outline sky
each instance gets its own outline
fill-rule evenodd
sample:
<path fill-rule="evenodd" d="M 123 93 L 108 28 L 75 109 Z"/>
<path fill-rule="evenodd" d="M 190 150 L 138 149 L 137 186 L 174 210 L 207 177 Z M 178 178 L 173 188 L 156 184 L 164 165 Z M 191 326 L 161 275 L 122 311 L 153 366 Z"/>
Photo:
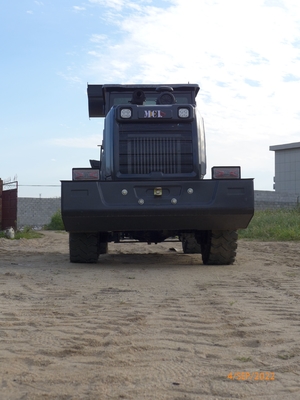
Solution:
<path fill-rule="evenodd" d="M 9 0 L 0 9 L 0 77 L 1 81 L 0 102 L 0 178 L 6 181 L 18 180 L 18 197 L 60 197 L 60 180 L 70 180 L 72 167 L 89 167 L 89 159 L 99 159 L 99 145 L 102 140 L 103 118 L 88 118 L 87 84 L 148 83 L 152 84 L 196 83 L 200 85 L 197 103 L 205 122 L 208 169 L 206 178 L 210 178 L 210 168 L 216 165 L 240 165 L 243 178 L 254 178 L 255 190 L 273 190 L 274 152 L 269 150 L 269 146 L 300 141 L 300 0 L 84 0 Z"/>

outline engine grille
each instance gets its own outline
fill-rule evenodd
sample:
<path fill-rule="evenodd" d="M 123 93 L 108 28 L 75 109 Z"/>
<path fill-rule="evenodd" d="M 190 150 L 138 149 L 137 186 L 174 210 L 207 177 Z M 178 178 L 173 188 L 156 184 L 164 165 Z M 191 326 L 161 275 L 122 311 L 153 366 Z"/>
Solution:
<path fill-rule="evenodd" d="M 192 140 L 191 135 L 177 133 L 172 135 L 164 134 L 159 135 L 148 134 L 141 135 L 124 133 L 120 134 L 119 153 L 119 165 L 121 174 L 149 174 L 152 172 L 160 172 L 164 174 L 189 173 L 193 171 L 193 157 Z"/>

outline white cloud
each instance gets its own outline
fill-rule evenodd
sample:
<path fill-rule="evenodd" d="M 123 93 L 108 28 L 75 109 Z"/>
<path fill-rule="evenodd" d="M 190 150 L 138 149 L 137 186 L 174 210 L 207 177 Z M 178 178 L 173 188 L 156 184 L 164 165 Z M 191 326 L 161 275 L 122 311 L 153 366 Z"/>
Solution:
<path fill-rule="evenodd" d="M 71 83 L 79 83 L 81 84 L 83 82 L 81 78 L 74 73 L 72 68 L 70 66 L 67 73 L 59 72 L 57 74 L 67 81 Z"/>
<path fill-rule="evenodd" d="M 73 6 L 73 10 L 76 12 L 84 11 L 87 9 L 85 7 L 75 6 Z"/>
<path fill-rule="evenodd" d="M 93 71 L 98 70 L 108 78 L 118 78 L 122 69 L 123 80 L 147 82 L 178 80 L 203 82 L 219 96 L 226 90 L 226 99 L 230 95 L 231 100 L 241 95 L 249 99 L 252 104 L 253 91 L 245 85 L 245 80 L 256 81 L 264 96 L 270 96 L 281 83 L 287 72 L 299 75 L 299 50 L 292 45 L 293 39 L 299 38 L 299 29 L 294 12 L 293 2 L 285 1 L 285 8 L 264 6 L 264 0 L 257 0 L 245 4 L 239 0 L 221 1 L 197 3 L 200 8 L 194 13 L 195 1 L 178 0 L 176 4 L 164 10 L 148 7 L 146 16 L 138 12 L 115 22 L 122 36 L 116 43 L 109 43 L 103 54 L 103 48 L 101 52 L 102 65 L 92 64 Z M 218 82 L 224 82 L 228 87 L 219 89 Z M 117 4 L 124 4 L 120 0 Z"/>
<path fill-rule="evenodd" d="M 125 9 L 137 10 L 141 10 L 144 6 L 144 4 L 148 4 L 150 2 L 151 4 L 151 0 L 130 1 L 122 0 L 89 0 L 90 4 L 95 4 L 109 8 L 110 8 L 116 11 L 121 11 Z"/>
<path fill-rule="evenodd" d="M 90 5 L 100 10 L 100 19 L 106 23 L 90 37 L 88 75 L 88 80 L 99 83 L 175 83 L 196 82 L 202 87 L 197 100 L 204 114 L 206 125 L 209 161 L 214 164 L 237 160 L 249 170 L 272 170 L 273 162 L 267 166 L 274 154 L 269 151 L 269 145 L 287 142 L 299 141 L 300 123 L 299 107 L 297 101 L 300 85 L 300 31 L 299 23 L 300 5 L 297 0 L 254 0 L 247 2 L 236 0 L 202 0 L 183 0 L 165 1 L 160 8 L 150 1 L 99 0 L 89 0 Z"/>
<path fill-rule="evenodd" d="M 93 43 L 103 43 L 103 42 L 107 41 L 108 37 L 107 35 L 103 34 L 94 34 L 90 37 L 90 41 Z"/>

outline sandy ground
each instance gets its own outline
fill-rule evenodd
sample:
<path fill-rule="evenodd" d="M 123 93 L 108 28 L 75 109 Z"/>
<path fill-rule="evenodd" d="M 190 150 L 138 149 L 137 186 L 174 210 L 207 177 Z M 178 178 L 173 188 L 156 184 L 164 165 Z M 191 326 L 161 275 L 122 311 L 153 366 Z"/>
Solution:
<path fill-rule="evenodd" d="M 180 243 L 167 243 L 156 245 L 136 244 L 110 245 L 109 254 L 101 256 L 97 264 L 71 264 L 68 260 L 68 237 L 66 233 L 44 232 L 43 239 L 17 240 L 0 239 L 0 400 L 71 399 L 166 399 L 170 400 L 207 399 L 300 399 L 300 243 L 268 243 L 239 241 L 237 261 L 233 266 L 203 266 L 199 255 L 183 255 Z"/>

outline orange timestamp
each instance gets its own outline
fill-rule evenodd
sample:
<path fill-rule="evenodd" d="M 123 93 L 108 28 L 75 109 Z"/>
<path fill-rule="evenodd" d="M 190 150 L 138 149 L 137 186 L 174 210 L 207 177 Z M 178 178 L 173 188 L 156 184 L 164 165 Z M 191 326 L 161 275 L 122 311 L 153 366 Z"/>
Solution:
<path fill-rule="evenodd" d="M 275 379 L 275 372 L 260 372 L 256 371 L 252 372 L 243 371 L 240 371 L 236 372 L 230 372 L 227 376 L 228 379 L 235 380 L 240 380 L 247 381 L 245 380 L 262 381 L 274 381 Z"/>

